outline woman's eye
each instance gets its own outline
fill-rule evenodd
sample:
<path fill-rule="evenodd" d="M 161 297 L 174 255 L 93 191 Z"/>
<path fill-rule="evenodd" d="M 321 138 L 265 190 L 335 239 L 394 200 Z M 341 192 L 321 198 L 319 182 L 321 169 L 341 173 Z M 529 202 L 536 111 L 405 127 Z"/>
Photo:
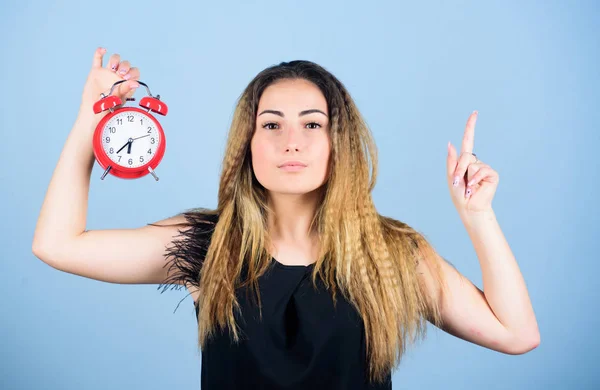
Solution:
<path fill-rule="evenodd" d="M 277 129 L 277 126 L 279 126 L 275 123 L 267 123 L 263 125 L 263 128 L 271 130 Z"/>
<path fill-rule="evenodd" d="M 278 124 L 273 122 L 265 123 L 262 127 L 269 130 L 274 130 L 279 129 L 279 125 Z M 323 126 L 316 122 L 311 122 L 306 124 L 306 128 L 311 129 L 317 129 Z"/>

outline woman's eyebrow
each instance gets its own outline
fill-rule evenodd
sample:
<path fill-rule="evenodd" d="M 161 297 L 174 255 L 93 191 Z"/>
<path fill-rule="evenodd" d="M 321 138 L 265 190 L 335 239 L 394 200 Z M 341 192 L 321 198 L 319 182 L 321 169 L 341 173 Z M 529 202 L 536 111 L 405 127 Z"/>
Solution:
<path fill-rule="evenodd" d="M 322 111 L 318 109 L 310 109 L 308 110 L 300 111 L 299 116 L 302 116 L 307 115 L 313 113 L 320 113 L 327 117 L 327 115 Z M 275 110 L 270 110 L 269 109 L 262 111 L 259 115 L 259 116 L 263 114 L 269 113 L 280 116 L 281 117 L 285 117 L 283 113 L 283 112 Z"/>
<path fill-rule="evenodd" d="M 300 111 L 299 116 L 301 116 L 313 113 L 320 113 L 325 116 L 327 117 L 327 115 L 322 111 L 318 109 L 310 109 L 308 110 Z"/>

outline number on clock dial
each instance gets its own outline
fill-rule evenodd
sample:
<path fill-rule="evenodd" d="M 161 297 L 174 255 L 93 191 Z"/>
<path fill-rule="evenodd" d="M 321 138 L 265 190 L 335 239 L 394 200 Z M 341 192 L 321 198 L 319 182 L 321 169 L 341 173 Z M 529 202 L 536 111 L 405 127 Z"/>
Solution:
<path fill-rule="evenodd" d="M 102 135 L 102 144 L 105 151 L 111 160 L 120 165 L 125 167 L 134 168 L 142 166 L 149 162 L 154 156 L 160 142 L 160 137 L 155 124 L 151 119 L 142 113 L 134 112 L 124 112 L 114 116 L 105 124 Z M 133 139 L 131 146 L 126 145 L 130 138 Z M 129 148 L 132 153 L 127 153 Z"/>

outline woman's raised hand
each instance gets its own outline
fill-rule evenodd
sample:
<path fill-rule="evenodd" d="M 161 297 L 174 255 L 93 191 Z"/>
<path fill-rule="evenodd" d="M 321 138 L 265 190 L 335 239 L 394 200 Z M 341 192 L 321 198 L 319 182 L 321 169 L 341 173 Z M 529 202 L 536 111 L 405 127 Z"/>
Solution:
<path fill-rule="evenodd" d="M 97 48 L 94 54 L 91 70 L 86 81 L 82 95 L 81 106 L 81 110 L 88 110 L 92 112 L 94 103 L 100 99 L 102 93 L 107 94 L 115 82 L 122 80 L 128 80 L 116 86 L 111 94 L 120 97 L 124 105 L 127 98 L 131 98 L 139 85 L 137 81 L 140 77 L 140 70 L 136 67 L 132 67 L 129 61 L 121 59 L 120 55 L 116 53 L 111 55 L 107 63 L 103 67 L 103 58 L 106 52 L 106 48 Z"/>

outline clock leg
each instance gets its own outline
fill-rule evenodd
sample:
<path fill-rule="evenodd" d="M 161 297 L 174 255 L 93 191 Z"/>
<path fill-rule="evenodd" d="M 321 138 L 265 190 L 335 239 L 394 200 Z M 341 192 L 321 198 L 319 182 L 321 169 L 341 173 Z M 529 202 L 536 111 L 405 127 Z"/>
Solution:
<path fill-rule="evenodd" d="M 112 167 L 113 166 L 109 165 L 101 177 L 101 180 L 105 180 L 104 179 L 111 169 Z"/>
<path fill-rule="evenodd" d="M 150 172 L 157 182 L 159 179 L 155 173 L 155 171 L 150 167 L 148 167 L 149 172 Z"/>

